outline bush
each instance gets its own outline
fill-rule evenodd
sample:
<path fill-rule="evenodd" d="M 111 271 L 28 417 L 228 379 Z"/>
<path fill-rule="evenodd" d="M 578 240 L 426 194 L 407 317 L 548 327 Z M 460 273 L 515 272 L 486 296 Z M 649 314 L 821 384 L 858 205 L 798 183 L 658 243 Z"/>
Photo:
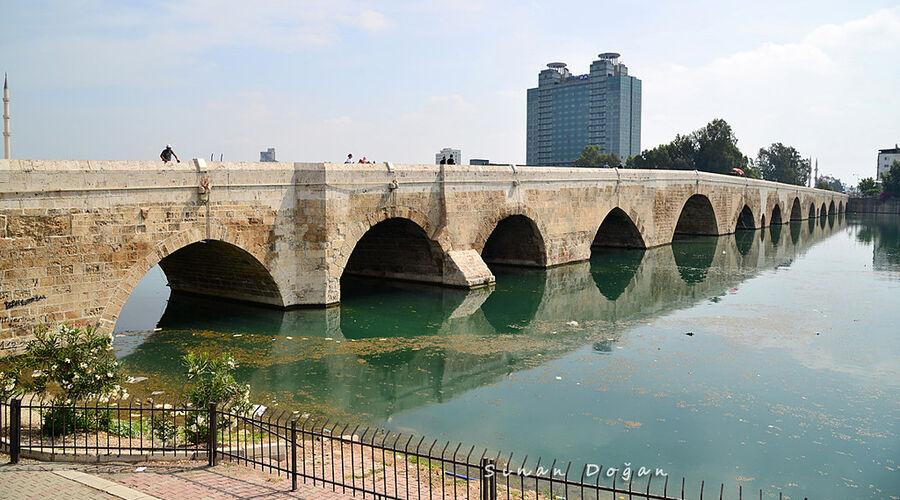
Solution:
<path fill-rule="evenodd" d="M 177 435 L 177 426 L 171 418 L 165 418 L 165 414 L 161 414 L 163 415 L 150 417 L 150 428 L 154 438 L 166 443 L 174 441 Z"/>
<path fill-rule="evenodd" d="M 41 429 L 45 435 L 64 435 L 70 432 L 81 431 L 87 431 L 108 430 L 112 423 L 112 410 L 77 410 L 68 406 L 53 406 L 43 411 Z"/>
<path fill-rule="evenodd" d="M 236 382 L 232 373 L 237 366 L 232 356 L 225 354 L 219 360 L 211 359 L 207 352 L 200 355 L 188 354 L 183 357 L 183 362 L 187 370 L 188 379 L 194 381 L 194 385 L 187 393 L 189 404 L 199 410 L 206 410 L 210 403 L 224 404 L 231 403 L 230 413 L 244 414 L 251 408 L 249 384 L 242 385 Z M 186 417 L 185 435 L 190 441 L 201 441 L 207 439 L 209 431 L 208 417 L 206 411 L 190 411 Z M 216 425 L 221 429 L 226 429 L 235 423 L 221 415 Z"/>
<path fill-rule="evenodd" d="M 26 345 L 25 354 L 16 361 L 19 388 L 27 392 L 53 395 L 55 404 L 70 405 L 73 401 L 95 398 L 105 402 L 114 397 L 127 399 L 128 393 L 120 386 L 126 377 L 112 353 L 112 340 L 109 336 L 100 334 L 90 326 L 81 328 L 60 324 L 55 330 L 41 329 L 35 331 L 35 338 Z M 29 379 L 23 380 L 22 374 L 27 369 L 33 370 Z"/>

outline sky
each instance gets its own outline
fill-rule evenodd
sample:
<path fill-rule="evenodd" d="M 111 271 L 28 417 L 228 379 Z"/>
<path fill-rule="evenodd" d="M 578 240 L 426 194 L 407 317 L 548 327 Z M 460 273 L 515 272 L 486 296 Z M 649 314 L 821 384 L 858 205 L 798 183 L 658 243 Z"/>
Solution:
<path fill-rule="evenodd" d="M 900 144 L 900 4 L 896 1 L 631 1 L 428 1 L 280 0 L 84 1 L 0 0 L 0 70 L 10 74 L 13 158 L 153 160 L 168 142 L 182 159 L 223 155 L 226 161 L 257 161 L 261 150 L 275 146 L 279 161 L 342 161 L 349 152 L 377 161 L 428 164 L 442 147 L 462 148 L 463 159 L 486 158 L 498 163 L 525 163 L 526 88 L 537 86 L 537 74 L 550 61 L 565 61 L 574 74 L 586 73 L 599 52 L 619 52 L 630 73 L 643 81 L 642 149 L 648 149 L 723 117 L 733 128 L 743 153 L 754 158 L 759 149 L 780 141 L 819 161 L 819 174 L 839 177 L 848 185 L 875 174 L 877 150 Z"/>

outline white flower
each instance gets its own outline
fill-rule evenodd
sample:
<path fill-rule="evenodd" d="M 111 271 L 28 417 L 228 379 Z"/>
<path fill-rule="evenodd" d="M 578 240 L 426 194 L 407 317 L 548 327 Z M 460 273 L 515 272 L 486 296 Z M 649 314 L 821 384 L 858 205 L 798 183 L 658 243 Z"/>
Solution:
<path fill-rule="evenodd" d="M 71 360 L 69 358 L 65 358 L 64 361 L 66 363 L 71 363 Z"/>
<path fill-rule="evenodd" d="M 107 377 L 109 378 L 113 378 L 113 376 L 112 372 L 107 372 Z"/>

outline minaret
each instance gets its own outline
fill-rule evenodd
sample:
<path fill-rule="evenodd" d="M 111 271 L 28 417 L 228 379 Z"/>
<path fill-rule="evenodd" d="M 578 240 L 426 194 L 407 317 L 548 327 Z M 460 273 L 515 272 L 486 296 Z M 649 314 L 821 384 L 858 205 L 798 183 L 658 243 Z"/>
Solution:
<path fill-rule="evenodd" d="M 813 186 L 814 188 L 818 182 L 818 161 L 816 157 L 815 164 L 815 174 Z"/>
<path fill-rule="evenodd" d="M 4 129 L 3 133 L 4 141 L 4 159 L 10 159 L 10 119 L 9 102 L 10 104 L 9 91 L 7 81 L 7 75 L 4 73 L 3 102 L 3 115 Z"/>

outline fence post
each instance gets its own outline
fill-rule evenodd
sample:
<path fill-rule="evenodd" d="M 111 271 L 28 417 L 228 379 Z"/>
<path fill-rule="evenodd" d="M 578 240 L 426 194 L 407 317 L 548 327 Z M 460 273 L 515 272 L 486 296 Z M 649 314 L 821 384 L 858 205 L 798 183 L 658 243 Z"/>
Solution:
<path fill-rule="evenodd" d="M 480 480 L 481 500 L 497 500 L 497 489 L 495 464 L 493 459 L 489 458 L 483 457 L 480 464 Z"/>
<path fill-rule="evenodd" d="M 290 439 L 291 443 L 291 475 L 292 487 L 291 491 L 297 491 L 297 440 L 296 442 L 297 432 L 296 420 L 291 420 L 291 435 Z"/>
<path fill-rule="evenodd" d="M 210 402 L 208 406 L 208 427 L 209 431 L 208 436 L 208 465 L 211 467 L 216 465 L 217 447 L 217 404 L 214 402 Z"/>
<path fill-rule="evenodd" d="M 19 457 L 21 448 L 21 400 L 17 398 L 11 401 L 10 412 L 10 462 L 16 465 L 19 461 Z"/>

